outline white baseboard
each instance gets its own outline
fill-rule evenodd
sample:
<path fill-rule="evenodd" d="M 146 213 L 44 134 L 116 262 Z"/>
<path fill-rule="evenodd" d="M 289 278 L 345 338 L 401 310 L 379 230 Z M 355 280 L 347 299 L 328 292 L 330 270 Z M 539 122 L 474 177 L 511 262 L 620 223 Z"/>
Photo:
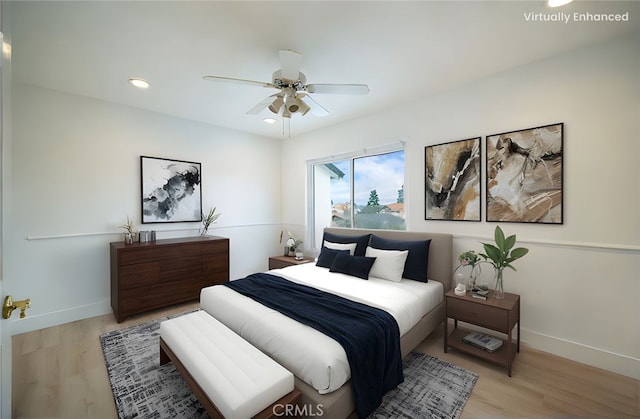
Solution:
<path fill-rule="evenodd" d="M 640 359 L 620 354 L 555 337 L 542 334 L 529 330 L 521 329 L 522 336 L 521 341 L 530 347 L 536 349 L 592 366 L 636 379 L 640 380 Z"/>
<path fill-rule="evenodd" d="M 9 323 L 5 323 L 10 329 L 10 334 L 15 335 L 41 329 L 75 321 L 111 313 L 110 300 L 105 300 L 82 306 L 74 307 L 68 309 L 37 315 L 31 315 L 27 310 L 27 317 L 21 319 L 15 312 Z"/>

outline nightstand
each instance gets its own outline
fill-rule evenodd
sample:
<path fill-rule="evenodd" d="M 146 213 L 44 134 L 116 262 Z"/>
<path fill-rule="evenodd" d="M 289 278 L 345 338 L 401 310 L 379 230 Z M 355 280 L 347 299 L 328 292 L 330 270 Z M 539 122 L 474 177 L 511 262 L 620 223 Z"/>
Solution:
<path fill-rule="evenodd" d="M 444 350 L 445 354 L 449 347 L 465 352 L 507 368 L 509 377 L 511 375 L 512 365 L 516 352 L 519 352 L 520 344 L 520 296 L 516 294 L 506 293 L 504 299 L 496 299 L 491 292 L 486 300 L 475 298 L 468 292 L 463 296 L 456 295 L 452 289 L 445 294 Z M 461 340 L 472 330 L 458 327 L 458 321 L 488 329 L 507 335 L 506 340 L 501 338 L 504 344 L 496 351 L 491 353 L 466 343 Z M 517 323 L 517 337 L 515 352 L 512 332 Z M 454 318 L 454 323 L 453 331 L 449 331 L 449 318 Z"/>
<path fill-rule="evenodd" d="M 294 265 L 301 265 L 299 264 L 309 263 L 314 261 L 314 259 L 309 257 L 305 257 L 301 260 L 297 260 L 291 256 L 274 256 L 269 258 L 269 270 L 282 268 Z"/>

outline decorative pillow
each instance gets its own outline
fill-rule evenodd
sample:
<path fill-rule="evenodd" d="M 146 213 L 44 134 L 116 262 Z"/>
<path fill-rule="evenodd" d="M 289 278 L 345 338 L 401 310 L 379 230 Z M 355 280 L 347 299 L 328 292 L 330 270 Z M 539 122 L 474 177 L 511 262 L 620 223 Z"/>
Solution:
<path fill-rule="evenodd" d="M 428 264 L 429 247 L 431 240 L 395 240 L 385 239 L 375 235 L 371 236 L 370 246 L 374 248 L 386 250 L 409 250 L 402 277 L 422 282 L 428 282 L 427 276 Z"/>
<path fill-rule="evenodd" d="M 356 248 L 354 252 L 354 256 L 364 256 L 365 254 L 366 248 L 369 242 L 370 234 L 359 236 L 344 236 L 331 233 L 327 232 L 324 232 L 323 239 L 323 243 L 326 241 L 334 243 L 341 243 L 343 244 L 356 243 Z"/>
<path fill-rule="evenodd" d="M 401 251 L 397 250 L 382 250 L 370 247 L 367 247 L 365 256 L 370 257 L 375 257 L 376 259 L 369 274 L 371 276 L 396 282 L 401 282 L 406 260 L 409 252 L 408 250 Z"/>
<path fill-rule="evenodd" d="M 355 250 L 357 245 L 357 243 L 349 243 L 347 244 L 330 242 L 325 240 L 323 243 L 323 246 L 330 249 L 339 250 L 346 250 L 348 251 L 350 255 L 354 255 Z"/>
<path fill-rule="evenodd" d="M 375 258 L 362 256 L 352 256 L 345 253 L 336 253 L 334 261 L 330 268 L 330 272 L 337 272 L 364 279 L 368 279 L 369 273 L 375 261 Z"/>
<path fill-rule="evenodd" d="M 336 254 L 340 253 L 349 254 L 349 249 L 341 250 L 333 249 L 323 246 L 319 255 L 317 259 L 316 266 L 330 268 L 334 261 Z"/>

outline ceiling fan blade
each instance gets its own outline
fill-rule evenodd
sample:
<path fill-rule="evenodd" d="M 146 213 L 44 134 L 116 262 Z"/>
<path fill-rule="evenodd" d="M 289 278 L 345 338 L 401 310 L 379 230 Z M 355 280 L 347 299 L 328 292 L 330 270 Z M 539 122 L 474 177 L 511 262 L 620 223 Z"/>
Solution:
<path fill-rule="evenodd" d="M 224 82 L 228 83 L 245 84 L 255 85 L 257 86 L 277 89 L 278 87 L 271 83 L 267 82 L 263 82 L 243 79 L 234 78 L 219 76 L 213 76 L 207 75 L 202 78 L 209 81 Z"/>
<path fill-rule="evenodd" d="M 300 71 L 300 66 L 302 63 L 303 57 L 301 54 L 291 50 L 280 50 L 279 53 L 281 65 L 281 76 L 286 79 L 291 80 L 298 80 Z"/>
<path fill-rule="evenodd" d="M 247 112 L 247 114 L 254 115 L 258 114 L 266 108 L 273 103 L 274 99 L 278 94 L 273 94 L 264 99 Z"/>
<path fill-rule="evenodd" d="M 310 93 L 331 94 L 361 95 L 367 95 L 370 91 L 369 87 L 365 84 L 310 84 L 305 86 L 305 90 Z"/>
<path fill-rule="evenodd" d="M 310 95 L 303 93 L 298 95 L 298 98 L 304 98 L 305 103 L 309 106 L 310 110 L 314 115 L 319 116 L 327 116 L 330 112 L 313 99 Z"/>

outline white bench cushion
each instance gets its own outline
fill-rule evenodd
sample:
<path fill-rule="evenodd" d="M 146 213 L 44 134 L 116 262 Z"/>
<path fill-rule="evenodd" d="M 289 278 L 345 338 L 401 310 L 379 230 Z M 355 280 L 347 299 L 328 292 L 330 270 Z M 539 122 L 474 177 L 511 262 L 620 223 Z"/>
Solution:
<path fill-rule="evenodd" d="M 179 317 L 164 321 L 160 324 L 160 334 L 162 338 L 225 418 L 248 418 L 255 415 L 285 395 L 294 390 L 294 375 L 210 315 L 203 311 L 197 311 Z"/>

